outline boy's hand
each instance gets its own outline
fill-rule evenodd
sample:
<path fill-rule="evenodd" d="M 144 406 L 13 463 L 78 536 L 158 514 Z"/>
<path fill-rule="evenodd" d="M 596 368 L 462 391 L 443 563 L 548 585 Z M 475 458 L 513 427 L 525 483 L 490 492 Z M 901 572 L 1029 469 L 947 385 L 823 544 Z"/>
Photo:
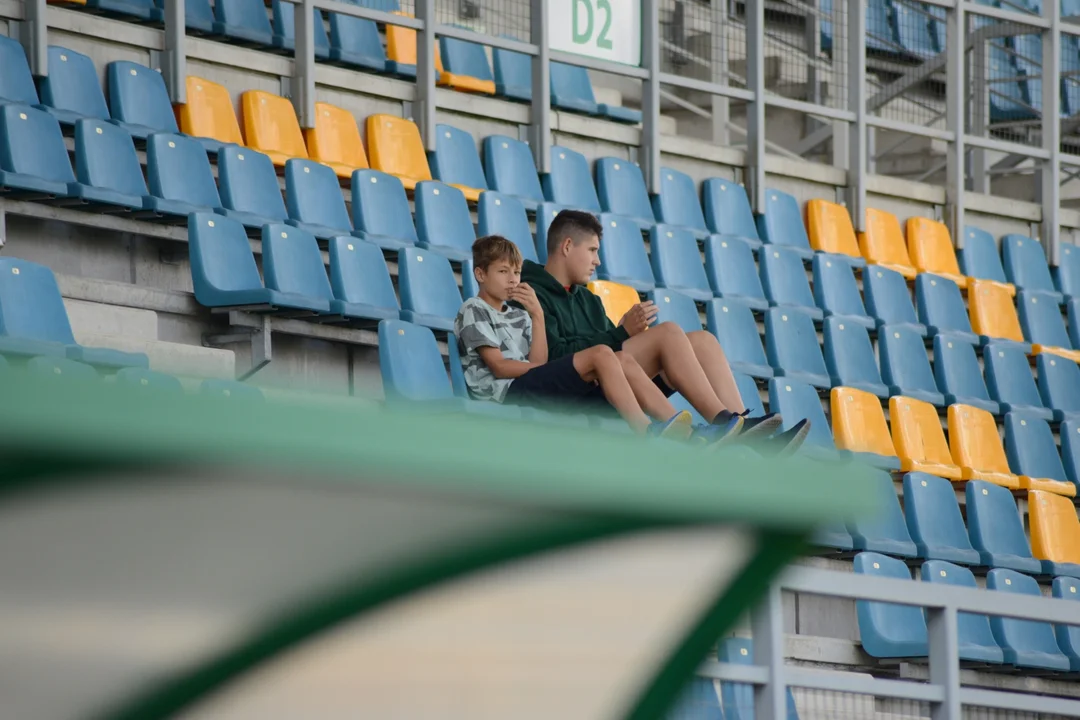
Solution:
<path fill-rule="evenodd" d="M 654 321 L 659 310 L 652 301 L 646 301 L 634 305 L 623 317 L 619 322 L 619 326 L 624 327 L 630 336 L 634 336 L 646 330 Z"/>
<path fill-rule="evenodd" d="M 543 310 L 533 289 L 527 283 L 521 283 L 511 289 L 508 299 L 518 302 L 534 319 L 537 317 L 543 317 Z"/>

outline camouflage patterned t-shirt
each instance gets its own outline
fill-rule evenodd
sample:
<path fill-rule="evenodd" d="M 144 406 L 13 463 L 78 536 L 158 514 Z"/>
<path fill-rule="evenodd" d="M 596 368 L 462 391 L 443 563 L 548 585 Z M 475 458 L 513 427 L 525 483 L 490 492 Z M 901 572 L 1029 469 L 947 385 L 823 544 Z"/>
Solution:
<path fill-rule="evenodd" d="M 454 332 L 458 340 L 465 380 L 471 396 L 475 399 L 502 402 L 513 379 L 499 379 L 486 367 L 477 350 L 483 347 L 497 347 L 506 359 L 528 362 L 532 339 L 532 321 L 527 312 L 519 308 L 507 306 L 500 313 L 479 297 L 474 297 L 464 302 L 455 320 Z"/>

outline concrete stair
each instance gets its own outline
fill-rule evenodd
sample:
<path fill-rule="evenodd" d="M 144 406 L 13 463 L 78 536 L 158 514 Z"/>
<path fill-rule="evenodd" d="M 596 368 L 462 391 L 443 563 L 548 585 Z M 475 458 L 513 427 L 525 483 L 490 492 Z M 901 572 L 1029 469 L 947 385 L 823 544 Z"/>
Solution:
<path fill-rule="evenodd" d="M 169 374 L 207 378 L 218 378 L 231 379 L 235 378 L 235 356 L 234 351 L 132 337 L 83 333 L 76 333 L 76 340 L 82 345 L 107 348 L 128 352 L 145 353 L 149 359 L 151 369 Z"/>

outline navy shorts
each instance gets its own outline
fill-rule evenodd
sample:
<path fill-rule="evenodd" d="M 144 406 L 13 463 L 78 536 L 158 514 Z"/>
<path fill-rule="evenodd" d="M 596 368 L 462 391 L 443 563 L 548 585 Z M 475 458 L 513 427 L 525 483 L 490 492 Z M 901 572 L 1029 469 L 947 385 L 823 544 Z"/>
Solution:
<path fill-rule="evenodd" d="M 582 379 L 573 364 L 573 355 L 567 355 L 530 370 L 513 381 L 507 391 L 503 403 L 535 407 L 576 406 L 587 411 L 612 410 L 598 384 Z M 658 375 L 653 381 L 668 398 L 674 391 Z"/>

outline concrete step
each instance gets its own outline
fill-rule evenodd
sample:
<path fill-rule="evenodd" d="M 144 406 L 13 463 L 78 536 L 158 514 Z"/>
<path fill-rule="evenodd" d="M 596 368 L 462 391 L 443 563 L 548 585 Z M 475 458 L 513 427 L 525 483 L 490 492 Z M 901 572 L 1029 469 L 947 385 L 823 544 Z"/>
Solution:
<path fill-rule="evenodd" d="M 142 340 L 156 340 L 158 336 L 158 326 L 157 313 L 153 311 L 64 298 L 65 305 L 70 322 L 77 340 L 83 335 L 106 335 L 132 338 Z"/>
<path fill-rule="evenodd" d="M 235 355 L 233 351 L 185 344 L 110 335 L 85 334 L 80 337 L 77 333 L 76 338 L 82 345 L 107 348 L 130 352 L 144 352 L 149 358 L 151 369 L 170 374 L 203 378 L 220 378 L 231 379 L 235 377 Z"/>

